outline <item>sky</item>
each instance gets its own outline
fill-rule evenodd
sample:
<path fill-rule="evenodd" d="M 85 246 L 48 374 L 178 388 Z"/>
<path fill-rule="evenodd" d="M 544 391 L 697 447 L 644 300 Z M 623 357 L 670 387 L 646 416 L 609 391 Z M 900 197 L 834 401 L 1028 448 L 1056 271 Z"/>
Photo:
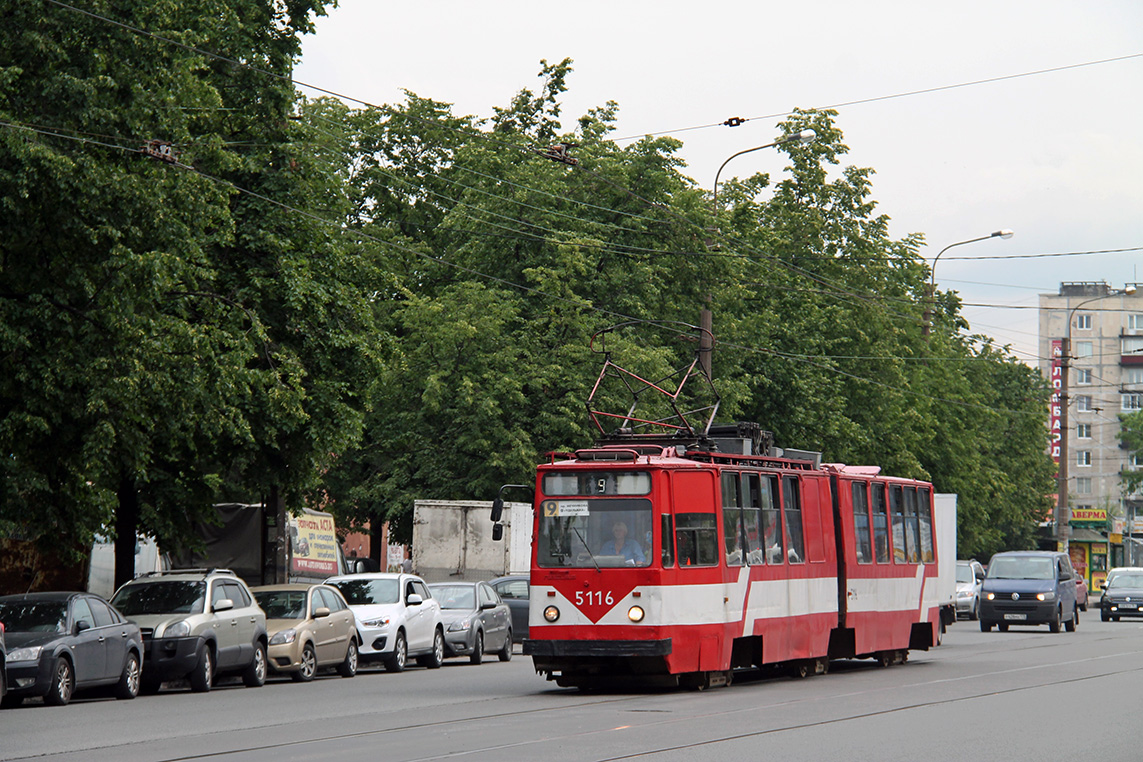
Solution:
<path fill-rule="evenodd" d="M 782 115 L 792 109 L 841 105 L 836 121 L 850 149 L 844 163 L 874 169 L 872 197 L 890 219 L 893 238 L 921 232 L 928 243 L 921 255 L 930 258 L 951 244 L 1010 228 L 1016 235 L 954 247 L 942 255 L 934 273 L 938 288 L 960 292 L 973 333 L 988 334 L 1034 365 L 1037 352 L 1037 294 L 1056 292 L 1063 281 L 1106 281 L 1114 287 L 1143 280 L 1143 251 L 1013 259 L 1003 257 L 1143 248 L 1143 3 L 1136 0 L 1001 0 L 925 3 L 903 0 L 807 0 L 797 3 L 656 0 L 491 2 L 342 0 L 305 40 L 296 79 L 375 104 L 401 102 L 405 91 L 455 104 L 454 113 L 488 117 L 523 87 L 537 89 L 540 60 L 574 59 L 561 118 L 568 131 L 585 111 L 614 99 L 620 107 L 616 139 L 669 132 L 682 141 L 687 175 L 709 190 L 719 165 L 738 150 L 772 142 Z M 782 155 L 761 150 L 738 158 L 724 169 L 722 178 L 783 171 Z M 730 116 L 749 119 L 738 128 L 719 125 Z"/>

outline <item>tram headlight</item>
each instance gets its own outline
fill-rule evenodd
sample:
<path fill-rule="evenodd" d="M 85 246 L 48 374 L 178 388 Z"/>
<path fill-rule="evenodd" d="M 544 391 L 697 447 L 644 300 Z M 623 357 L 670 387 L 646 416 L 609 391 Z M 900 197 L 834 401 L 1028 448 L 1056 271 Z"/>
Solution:
<path fill-rule="evenodd" d="M 544 610 L 543 614 L 546 621 L 554 623 L 559 619 L 560 613 L 558 608 L 553 605 L 549 605 Z"/>
<path fill-rule="evenodd" d="M 645 616 L 645 612 L 640 606 L 636 605 L 631 607 L 628 612 L 628 616 L 629 620 L 635 623 L 641 622 Z"/>

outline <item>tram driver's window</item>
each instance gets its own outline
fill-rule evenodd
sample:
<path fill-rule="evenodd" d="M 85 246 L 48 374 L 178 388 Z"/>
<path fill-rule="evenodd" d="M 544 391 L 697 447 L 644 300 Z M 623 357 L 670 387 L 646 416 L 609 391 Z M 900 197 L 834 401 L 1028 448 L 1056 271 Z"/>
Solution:
<path fill-rule="evenodd" d="M 889 525 L 885 493 L 885 485 L 881 483 L 873 483 L 871 487 L 872 503 L 872 515 L 875 553 L 877 563 L 889 563 L 890 559 L 889 532 Z"/>
<path fill-rule="evenodd" d="M 873 559 L 870 535 L 870 521 L 867 494 L 868 485 L 864 482 L 855 482 L 851 484 L 852 506 L 854 521 L 856 559 L 860 563 L 872 563 Z"/>
<path fill-rule="evenodd" d="M 786 535 L 788 539 L 787 560 L 791 563 L 802 563 L 805 559 L 801 503 L 800 483 L 796 477 L 783 477 L 783 492 L 785 527 Z"/>
<path fill-rule="evenodd" d="M 741 541 L 741 509 L 742 501 L 739 474 L 735 473 L 723 473 L 721 482 L 722 486 L 722 501 L 723 533 L 727 566 L 742 566 L 744 553 Z"/>
<path fill-rule="evenodd" d="M 719 556 L 716 518 L 713 513 L 676 513 L 675 518 L 675 531 L 678 562 L 680 566 L 710 566 L 717 565 Z"/>

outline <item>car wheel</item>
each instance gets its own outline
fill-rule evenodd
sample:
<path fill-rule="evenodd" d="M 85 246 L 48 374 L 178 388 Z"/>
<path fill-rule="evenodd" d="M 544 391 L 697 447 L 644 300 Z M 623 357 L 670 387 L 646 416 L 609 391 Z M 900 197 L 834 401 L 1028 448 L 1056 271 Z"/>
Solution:
<path fill-rule="evenodd" d="M 141 685 L 141 670 L 138 656 L 132 652 L 128 654 L 125 666 L 119 682 L 115 687 L 114 694 L 117 699 L 126 700 L 134 699 L 139 694 Z"/>
<path fill-rule="evenodd" d="M 312 644 L 308 643 L 303 648 L 299 669 L 291 675 L 294 680 L 300 682 L 308 682 L 313 680 L 317 670 L 317 665 L 316 654 Z"/>
<path fill-rule="evenodd" d="M 1102 622 L 1108 622 L 1110 619 L 1108 612 L 1104 610 L 1101 610 L 1100 617 Z"/>
<path fill-rule="evenodd" d="M 1006 623 L 998 623 L 997 628 L 999 632 L 1007 632 L 1010 626 Z"/>
<path fill-rule="evenodd" d="M 387 671 L 394 672 L 401 672 L 405 669 L 407 661 L 407 645 L 404 633 L 400 631 L 395 635 L 393 653 L 385 660 L 385 667 Z"/>
<path fill-rule="evenodd" d="M 0 700 L 0 707 L 7 709 L 8 708 L 15 708 L 20 706 L 23 702 L 24 697 L 22 696 L 13 695 L 9 693 Z"/>
<path fill-rule="evenodd" d="M 46 704 L 57 706 L 66 705 L 70 700 L 74 691 L 75 683 L 74 673 L 70 662 L 64 657 L 58 657 L 53 670 L 51 683 L 48 692 L 44 698 Z"/>
<path fill-rule="evenodd" d="M 1088 607 L 1086 599 L 1083 603 L 1079 604 L 1079 610 L 1085 612 L 1088 610 Z"/>
<path fill-rule="evenodd" d="M 973 605 L 971 610 L 969 614 L 969 619 L 974 621 L 979 619 L 979 603 L 977 600 Z"/>
<path fill-rule="evenodd" d="M 507 634 L 503 648 L 498 653 L 498 657 L 501 662 L 507 662 L 511 661 L 513 653 L 513 637 L 510 630 Z"/>
<path fill-rule="evenodd" d="M 246 687 L 262 687 L 265 682 L 267 674 L 267 666 L 266 647 L 260 641 L 255 644 L 255 650 L 253 658 L 243 674 L 243 682 Z"/>
<path fill-rule="evenodd" d="M 355 639 L 351 636 L 347 649 L 346 655 L 343 661 L 338 665 L 337 670 L 342 677 L 354 677 L 357 672 L 358 668 L 359 653 L 357 644 Z"/>
<path fill-rule="evenodd" d="M 198 660 L 195 667 L 188 676 L 192 690 L 196 692 L 208 692 L 212 689 L 213 677 L 213 657 L 210 647 L 205 643 L 199 646 Z"/>
<path fill-rule="evenodd" d="M 980 630 L 983 632 L 990 632 L 993 626 L 993 623 L 983 620 L 979 621 Z"/>
<path fill-rule="evenodd" d="M 435 669 L 440 668 L 443 663 L 445 646 L 443 633 L 439 628 L 435 631 L 432 652 L 428 655 L 426 666 L 430 669 Z"/>
<path fill-rule="evenodd" d="M 1070 620 L 1064 624 L 1067 632 L 1074 632 L 1078 624 L 1079 616 L 1079 611 L 1078 606 L 1073 608 L 1073 614 Z"/>
<path fill-rule="evenodd" d="M 1116 615 L 1114 615 L 1110 617 L 1113 622 L 1117 622 L 1120 621 L 1120 616 Z"/>
<path fill-rule="evenodd" d="M 1048 623 L 1050 632 L 1055 633 L 1060 632 L 1061 626 L 1061 618 L 1062 618 L 1060 609 L 1058 607 L 1052 618 Z"/>
<path fill-rule="evenodd" d="M 483 659 L 484 647 L 484 635 L 482 631 L 477 631 L 475 643 L 473 651 L 470 657 L 470 664 L 480 665 Z"/>

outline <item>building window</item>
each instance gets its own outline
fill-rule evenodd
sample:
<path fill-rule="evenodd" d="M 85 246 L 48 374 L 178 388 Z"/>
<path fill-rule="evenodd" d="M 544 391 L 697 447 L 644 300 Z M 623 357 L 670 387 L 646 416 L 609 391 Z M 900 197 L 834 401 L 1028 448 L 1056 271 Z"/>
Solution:
<path fill-rule="evenodd" d="M 1089 477 L 1078 477 L 1075 479 L 1076 485 L 1076 494 L 1092 494 L 1092 479 Z"/>
<path fill-rule="evenodd" d="M 1076 451 L 1076 466 L 1091 466 L 1092 462 L 1092 455 L 1091 451 L 1085 450 Z"/>
<path fill-rule="evenodd" d="M 1129 330 L 1143 330 L 1143 313 L 1129 313 L 1127 317 L 1128 319 L 1128 324 L 1127 326 Z"/>
<path fill-rule="evenodd" d="M 1093 412 L 1092 397 L 1088 395 L 1076 395 L 1076 409 L 1080 412 Z"/>
<path fill-rule="evenodd" d="M 1094 346 L 1092 341 L 1079 341 L 1075 343 L 1075 351 L 1074 356 L 1078 358 L 1089 357 L 1093 356 L 1094 352 Z"/>
<path fill-rule="evenodd" d="M 1134 355 L 1143 354 L 1143 336 L 1125 336 L 1121 338 L 1121 355 L 1127 356 Z"/>
<path fill-rule="evenodd" d="M 1082 330 L 1090 330 L 1092 326 L 1092 315 L 1089 313 L 1081 313 L 1076 315 L 1076 328 Z"/>
<path fill-rule="evenodd" d="M 1123 412 L 1133 412 L 1143 409 L 1143 393 L 1130 393 L 1121 395 L 1121 408 Z"/>
<path fill-rule="evenodd" d="M 1137 453 L 1130 454 L 1128 461 L 1128 468 L 1134 470 L 1143 467 L 1143 454 Z"/>
<path fill-rule="evenodd" d="M 1082 385 L 1090 385 L 1092 382 L 1092 371 L 1089 369 L 1084 369 L 1076 369 L 1077 379 L 1077 384 Z"/>
<path fill-rule="evenodd" d="M 1131 367 L 1125 369 L 1123 382 L 1126 384 L 1143 384 L 1143 368 L 1139 367 Z"/>
<path fill-rule="evenodd" d="M 1075 428 L 1077 438 L 1082 439 L 1090 439 L 1092 436 L 1092 425 L 1087 423 L 1078 423 Z"/>

